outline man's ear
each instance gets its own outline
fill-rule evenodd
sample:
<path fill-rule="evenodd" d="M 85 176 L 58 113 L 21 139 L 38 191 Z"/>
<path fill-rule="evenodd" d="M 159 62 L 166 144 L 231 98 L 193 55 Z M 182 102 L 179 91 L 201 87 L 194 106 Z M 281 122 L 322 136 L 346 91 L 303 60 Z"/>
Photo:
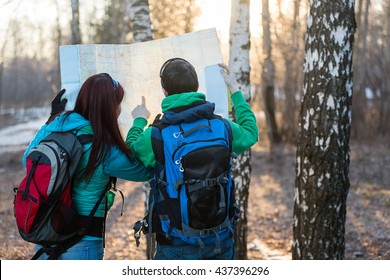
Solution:
<path fill-rule="evenodd" d="M 162 89 L 165 97 L 169 96 L 168 95 L 168 93 L 163 87 Z"/>

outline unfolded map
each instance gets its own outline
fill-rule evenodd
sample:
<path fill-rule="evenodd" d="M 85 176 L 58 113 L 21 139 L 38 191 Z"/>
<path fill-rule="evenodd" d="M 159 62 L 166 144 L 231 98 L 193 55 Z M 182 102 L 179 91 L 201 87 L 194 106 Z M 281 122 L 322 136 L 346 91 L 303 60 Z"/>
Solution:
<path fill-rule="evenodd" d="M 124 134 L 131 127 L 132 121 L 131 110 L 141 103 L 141 97 L 145 96 L 147 109 L 152 113 L 149 121 L 153 121 L 154 117 L 161 112 L 161 102 L 164 96 L 160 85 L 159 71 L 162 64 L 168 59 L 178 57 L 188 60 L 196 69 L 200 84 L 199 91 L 206 94 L 208 100 L 216 104 L 216 112 L 224 117 L 228 116 L 227 91 L 217 65 L 222 62 L 222 56 L 216 31 L 214 28 L 173 37 L 132 44 L 103 44 L 69 45 L 60 47 L 60 63 L 62 88 L 66 89 L 65 96 L 68 100 L 67 109 L 73 109 L 81 85 L 91 75 L 104 72 L 109 74 L 125 88 L 125 98 L 122 104 L 122 112 L 119 118 L 120 126 Z"/>

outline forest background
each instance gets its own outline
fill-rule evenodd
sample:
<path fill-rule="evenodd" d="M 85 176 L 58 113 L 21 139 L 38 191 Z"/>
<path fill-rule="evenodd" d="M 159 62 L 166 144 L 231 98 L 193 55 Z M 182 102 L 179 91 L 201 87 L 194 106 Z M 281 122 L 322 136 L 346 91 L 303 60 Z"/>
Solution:
<path fill-rule="evenodd" d="M 33 108 L 49 106 L 50 100 L 61 87 L 57 46 L 71 44 L 105 43 L 110 44 L 127 44 L 135 42 L 130 17 L 130 0 L 119 0 L 82 1 L 74 0 L 1 0 L 0 5 L 1 14 L 0 25 L 0 129 L 14 123 L 24 115 L 28 116 Z M 261 131 L 261 135 L 258 149 L 264 157 L 259 161 L 266 165 L 290 160 L 292 169 L 288 176 L 294 177 L 294 163 L 292 159 L 297 144 L 299 129 L 299 118 L 304 87 L 305 38 L 310 1 L 267 0 L 257 1 L 251 0 L 250 5 L 250 48 L 249 101 L 256 114 Z M 357 197 L 380 196 L 380 220 L 388 218 L 390 203 L 390 190 L 386 168 L 389 164 L 390 86 L 390 0 L 355 0 L 355 17 L 357 26 L 353 48 L 353 89 L 351 141 L 357 151 L 356 156 L 366 168 L 378 168 L 374 170 L 353 171 L 373 178 L 374 184 L 360 186 L 370 190 L 369 194 L 356 186 Z M 216 26 L 220 36 L 222 51 L 226 64 L 231 57 L 229 26 L 231 15 L 231 3 L 227 0 L 149 0 L 150 15 L 153 40 L 186 33 Z M 389 258 L 389 247 L 374 252 L 378 258 Z M 389 243 L 389 237 L 381 234 L 379 247 Z M 264 82 L 272 88 L 271 97 L 264 94 Z M 291 244 L 277 245 L 288 253 Z M 362 255 L 361 250 L 354 250 L 349 257 Z M 267 14 L 263 8 L 266 4 L 269 8 Z M 272 69 L 267 65 L 272 58 Z M 284 241 L 291 242 L 291 238 L 286 237 Z M 254 157 L 255 165 L 260 162 Z M 369 201 L 367 206 L 377 202 Z M 371 154 L 378 156 L 370 159 Z"/>
<path fill-rule="evenodd" d="M 133 42 L 129 18 L 129 1 L 124 0 L 110 1 L 82 1 L 72 9 L 71 3 L 80 1 L 60 0 L 27 1 L 23 0 L 1 0 L 0 5 L 1 12 L 0 25 L 0 108 L 17 110 L 48 105 L 53 95 L 61 86 L 59 69 L 58 46 L 62 45 L 82 43 L 102 43 L 125 44 Z M 354 54 L 354 92 L 352 138 L 361 140 L 386 136 L 390 133 L 389 110 L 389 82 L 386 78 L 389 72 L 390 47 L 389 43 L 390 9 L 388 0 L 357 0 L 355 6 L 358 28 L 355 35 Z M 278 131 L 283 141 L 293 142 L 297 134 L 297 116 L 303 89 L 303 78 L 304 42 L 309 1 L 299 1 L 269 0 L 272 57 L 275 69 L 274 83 Z M 165 1 L 149 0 L 150 12 L 154 40 L 208 28 L 216 27 L 220 35 L 222 52 L 226 63 L 228 60 L 230 8 L 230 0 L 197 0 Z M 261 1 L 252 1 L 250 12 L 250 33 L 251 37 L 250 58 L 250 77 L 252 104 L 258 112 L 262 110 L 261 84 L 262 68 L 264 62 L 262 12 Z M 294 9 L 296 1 L 300 5 Z"/>

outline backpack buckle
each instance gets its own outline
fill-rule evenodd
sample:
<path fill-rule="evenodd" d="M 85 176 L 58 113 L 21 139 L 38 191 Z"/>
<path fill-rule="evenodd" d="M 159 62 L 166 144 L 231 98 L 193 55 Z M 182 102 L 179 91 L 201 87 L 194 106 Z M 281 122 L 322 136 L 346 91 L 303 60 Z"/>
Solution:
<path fill-rule="evenodd" d="M 199 233 L 200 236 L 206 236 L 216 233 L 214 229 L 202 229 Z"/>
<path fill-rule="evenodd" d="M 211 179 L 205 179 L 205 186 L 209 187 L 213 187 L 218 184 L 216 183 L 218 182 L 217 179 L 213 178 Z"/>

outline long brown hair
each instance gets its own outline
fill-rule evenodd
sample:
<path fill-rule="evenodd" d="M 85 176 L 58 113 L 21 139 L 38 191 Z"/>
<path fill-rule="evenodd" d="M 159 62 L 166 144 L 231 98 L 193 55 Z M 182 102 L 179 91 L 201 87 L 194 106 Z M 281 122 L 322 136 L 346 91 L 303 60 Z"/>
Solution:
<path fill-rule="evenodd" d="M 101 73 L 92 76 L 87 79 L 82 86 L 79 92 L 73 112 L 77 112 L 90 122 L 94 135 L 91 151 L 87 166 L 83 174 L 83 178 L 90 180 L 97 166 L 102 163 L 111 146 L 116 146 L 131 159 L 133 158 L 130 150 L 126 145 L 120 131 L 117 118 L 118 118 L 119 107 L 124 97 L 124 91 L 121 85 L 107 73 Z"/>

